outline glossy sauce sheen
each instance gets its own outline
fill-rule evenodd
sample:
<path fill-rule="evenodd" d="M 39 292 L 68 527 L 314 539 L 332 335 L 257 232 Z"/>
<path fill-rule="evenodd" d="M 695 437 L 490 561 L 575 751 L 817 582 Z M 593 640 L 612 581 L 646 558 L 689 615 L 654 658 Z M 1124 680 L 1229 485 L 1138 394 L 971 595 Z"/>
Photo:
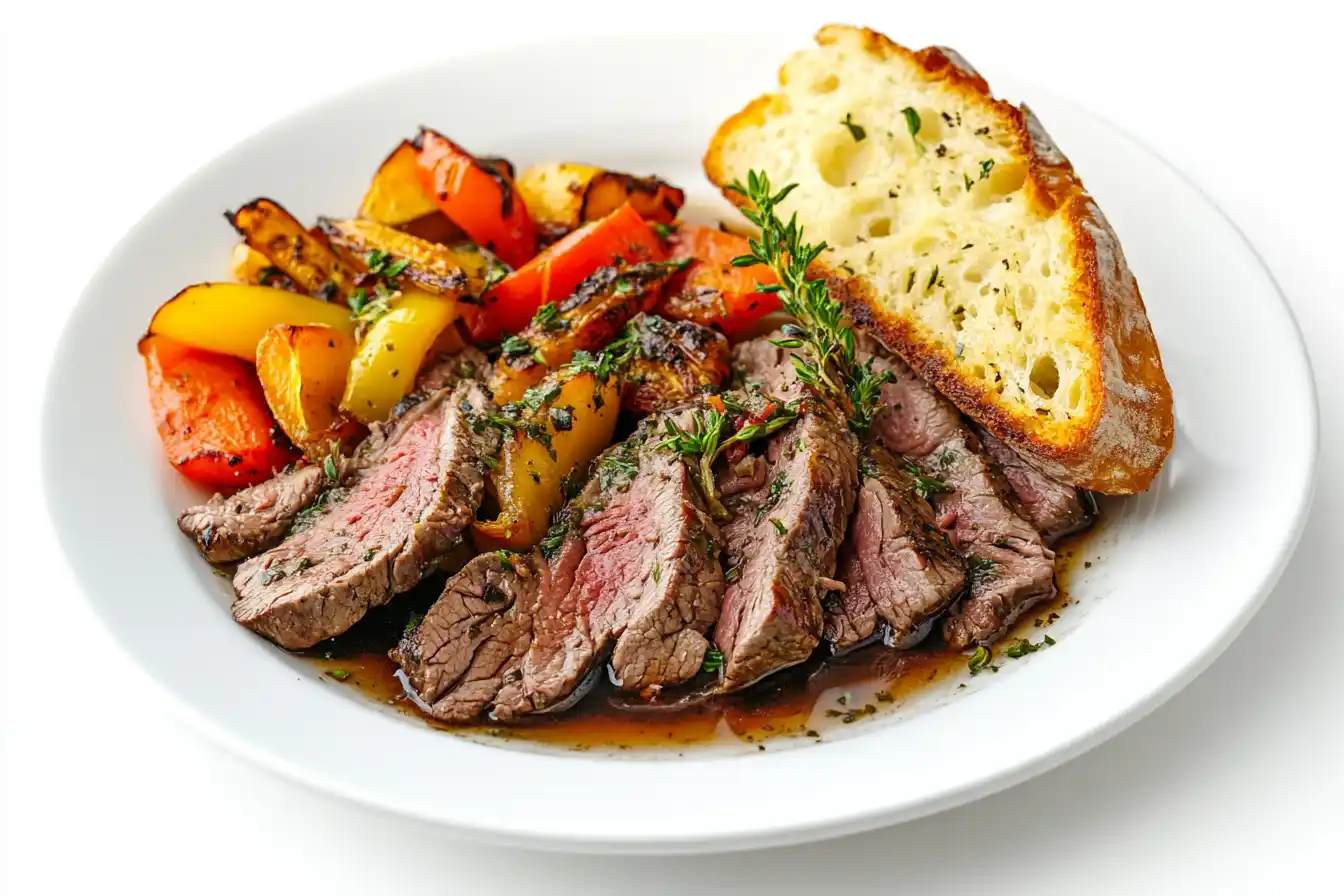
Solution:
<path fill-rule="evenodd" d="M 307 653 L 333 682 L 348 686 L 445 731 L 471 732 L 583 750 L 600 749 L 676 748 L 735 740 L 764 749 L 771 737 L 796 736 L 821 739 L 837 726 L 859 723 L 898 707 L 924 688 L 967 671 L 968 656 L 945 647 L 936 633 L 917 649 L 896 652 L 878 644 L 839 657 L 827 656 L 824 644 L 807 663 L 779 672 L 747 690 L 678 709 L 630 709 L 620 706 L 614 688 L 604 681 L 574 708 L 563 714 L 537 716 L 506 727 L 497 725 L 447 726 L 429 719 L 406 697 L 387 652 L 396 643 L 411 613 L 426 609 L 441 592 L 442 580 L 436 578 L 391 604 L 377 609 L 345 634 Z M 993 665 L 1015 662 L 1002 652 L 1020 638 L 1039 643 L 1055 619 L 1073 602 L 1067 594 L 1071 568 L 1081 562 L 1090 532 L 1057 544 L 1057 598 L 1025 615 L 995 647 Z"/>

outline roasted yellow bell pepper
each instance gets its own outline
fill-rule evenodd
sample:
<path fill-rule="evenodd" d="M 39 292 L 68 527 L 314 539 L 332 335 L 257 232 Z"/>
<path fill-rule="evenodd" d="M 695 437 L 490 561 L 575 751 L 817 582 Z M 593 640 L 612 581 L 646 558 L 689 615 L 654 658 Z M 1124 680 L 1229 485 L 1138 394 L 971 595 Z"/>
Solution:
<path fill-rule="evenodd" d="M 366 424 L 385 420 L 396 405 L 413 387 L 418 370 L 443 330 L 457 318 L 457 307 L 454 301 L 415 289 L 406 289 L 392 303 L 390 310 L 372 322 L 363 336 L 350 366 L 341 407 L 353 417 Z"/>
<path fill-rule="evenodd" d="M 338 257 L 322 238 L 313 235 L 284 208 L 270 199 L 260 198 L 225 216 L 251 247 L 264 255 L 291 280 L 309 294 L 326 299 L 349 297 L 353 292 L 358 273 Z"/>
<path fill-rule="evenodd" d="M 612 440 L 619 411 L 620 387 L 614 374 L 602 379 L 590 372 L 549 377 L 522 401 L 528 408 L 518 427 L 502 449 L 500 466 L 492 476 L 501 511 L 497 520 L 477 522 L 473 530 L 477 547 L 482 550 L 506 548 L 520 551 L 539 542 L 549 528 L 551 515 L 564 503 L 565 480 L 575 469 L 582 471 Z"/>
<path fill-rule="evenodd" d="M 360 206 L 360 216 L 393 227 L 405 225 L 426 215 L 440 213 L 437 204 L 425 194 L 419 183 L 417 158 L 418 152 L 409 141 L 403 140 L 379 167 Z"/>
<path fill-rule="evenodd" d="M 187 287 L 159 308 L 150 322 L 148 333 L 167 337 L 197 348 L 228 354 L 250 362 L 255 361 L 258 344 L 265 332 L 278 325 L 323 325 L 349 334 L 355 331 L 349 308 L 343 305 L 329 303 L 281 289 L 237 283 L 205 283 Z"/>
<path fill-rule="evenodd" d="M 268 331 L 258 344 L 256 359 L 257 372 L 268 404 L 277 421 L 290 440 L 313 459 L 327 454 L 333 441 L 350 445 L 360 437 L 364 428 L 342 412 L 340 406 L 347 375 L 356 347 L 353 337 L 345 332 L 322 326 L 299 326 L 281 325 Z"/>

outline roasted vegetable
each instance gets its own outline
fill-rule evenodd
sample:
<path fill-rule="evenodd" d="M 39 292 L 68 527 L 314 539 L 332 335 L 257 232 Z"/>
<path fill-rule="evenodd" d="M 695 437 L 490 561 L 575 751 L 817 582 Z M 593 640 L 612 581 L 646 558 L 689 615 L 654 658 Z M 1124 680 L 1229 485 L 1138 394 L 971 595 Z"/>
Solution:
<path fill-rule="evenodd" d="M 675 271 L 672 265 L 648 262 L 634 265 L 603 267 L 584 280 L 573 293 L 557 304 L 551 303 L 541 307 L 523 332 L 504 340 L 491 387 L 500 403 L 519 399 L 527 389 L 539 383 L 548 372 L 569 362 L 578 350 L 593 352 L 610 343 L 634 315 L 650 309 L 656 302 L 664 281 Z"/>
<path fill-rule="evenodd" d="M 750 254 L 749 243 L 745 238 L 708 227 L 682 224 L 670 238 L 671 259 L 691 260 L 690 265 L 670 282 L 657 311 L 664 316 L 717 327 L 734 340 L 749 335 L 760 318 L 782 307 L 776 294 L 757 292 L 757 285 L 777 284 L 777 278 L 763 264 L 737 268 L 731 263 L 734 258 Z"/>
<path fill-rule="evenodd" d="M 465 232 L 442 213 L 437 204 L 421 187 L 418 170 L 418 151 L 411 142 L 403 140 L 379 167 L 361 204 L 359 213 L 361 217 L 392 227 L 429 241 L 448 244 L 467 240 Z"/>
<path fill-rule="evenodd" d="M 535 256 L 537 246 L 535 229 L 525 203 L 517 196 L 513 181 L 500 166 L 490 167 L 482 163 L 461 147 L 434 131 L 423 128 L 415 141 L 421 186 L 448 218 L 463 228 L 475 243 L 492 251 L 511 267 L 519 267 Z"/>
<path fill-rule="evenodd" d="M 425 291 L 450 299 L 464 298 L 476 302 L 484 292 L 488 281 L 502 278 L 508 272 L 498 260 L 469 242 L 450 247 L 427 241 L 373 221 L 358 219 L 339 221 L 322 218 L 318 223 L 333 245 L 365 258 L 371 253 L 380 253 L 387 258 L 383 268 L 399 271 L 392 279 L 402 285 L 413 285 Z"/>
<path fill-rule="evenodd" d="M 694 395 L 723 383 L 729 373 L 730 349 L 727 339 L 716 331 L 688 321 L 673 321 L 651 314 L 639 314 L 628 323 L 620 340 L 608 350 L 628 357 L 623 370 L 622 405 L 624 409 L 640 414 L 647 414 L 682 403 Z"/>
<path fill-rule="evenodd" d="M 258 376 L 269 407 L 285 434 L 313 460 L 328 454 L 332 441 L 351 444 L 361 436 L 363 427 L 342 412 L 340 406 L 347 375 L 355 350 L 355 341 L 348 333 L 327 327 L 281 325 L 268 331 L 257 346 L 256 363 Z"/>
<path fill-rule="evenodd" d="M 412 389 L 417 373 L 431 348 L 456 317 L 455 302 L 409 287 L 388 300 L 388 310 L 376 316 L 367 314 L 368 328 L 362 337 L 350 366 L 341 406 L 344 411 L 365 424 L 385 420 L 399 401 Z"/>
<path fill-rule="evenodd" d="M 567 479 L 584 474 L 589 463 L 611 442 L 619 411 L 619 385 L 608 369 L 604 376 L 592 371 L 574 371 L 547 378 L 539 387 L 528 391 L 518 403 L 506 406 L 485 425 L 497 425 L 508 433 L 498 467 L 492 478 L 501 510 L 498 519 L 476 523 L 474 530 L 477 547 L 482 550 L 498 548 L 523 549 L 537 543 L 549 528 L 551 515 L 565 501 Z"/>
<path fill-rule="evenodd" d="M 654 232 L 632 208 L 627 204 L 600 221 L 587 225 L 546 249 L 529 263 L 506 277 L 485 295 L 483 313 L 473 324 L 473 335 L 478 341 L 497 339 L 503 332 L 516 333 L 526 327 L 538 309 L 549 303 L 562 301 L 571 295 L 581 282 L 602 267 L 614 264 L 619 259 L 629 263 L 659 261 L 666 257 L 666 250 Z"/>
<path fill-rule="evenodd" d="M 517 186 L 538 228 L 546 238 L 554 239 L 586 223 L 599 220 L 628 202 L 644 219 L 667 224 L 674 220 L 684 202 L 684 192 L 654 177 L 642 178 L 580 163 L 543 163 L 526 168 L 518 179 Z"/>
<path fill-rule="evenodd" d="M 357 274 L 326 246 L 324 241 L 313 236 L 286 210 L 270 199 L 259 198 L 232 213 L 226 213 L 226 217 L 252 248 L 263 254 L 288 277 L 309 294 L 327 300 L 347 297 L 354 291 Z"/>
<path fill-rule="evenodd" d="M 149 335 L 161 335 L 197 348 L 231 355 L 250 362 L 255 359 L 258 344 L 265 332 L 278 325 L 323 325 L 351 334 L 354 328 L 349 308 L 279 289 L 261 286 L 230 283 L 205 283 L 187 287 L 159 308 L 150 322 Z"/>
<path fill-rule="evenodd" d="M 162 336 L 152 335 L 142 338 L 137 347 L 145 362 L 151 404 L 158 431 L 170 462 L 186 477 L 213 488 L 238 488 L 270 479 L 274 472 L 297 459 L 298 455 L 277 427 L 252 367 L 238 359 L 197 349 Z"/>
<path fill-rule="evenodd" d="M 296 284 L 291 280 L 278 268 L 271 264 L 270 260 L 244 242 L 236 244 L 230 258 L 230 274 L 240 283 L 272 287 L 295 291 L 300 291 Z"/>

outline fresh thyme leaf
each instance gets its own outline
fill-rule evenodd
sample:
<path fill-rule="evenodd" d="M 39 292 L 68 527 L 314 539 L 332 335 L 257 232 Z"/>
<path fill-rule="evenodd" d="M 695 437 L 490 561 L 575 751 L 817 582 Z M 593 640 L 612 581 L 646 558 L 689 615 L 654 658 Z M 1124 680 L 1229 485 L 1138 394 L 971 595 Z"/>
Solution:
<path fill-rule="evenodd" d="M 510 358 L 531 354 L 533 351 L 531 344 L 521 336 L 515 334 L 510 335 L 501 342 L 501 351 L 504 356 Z"/>
<path fill-rule="evenodd" d="M 918 139 L 918 135 L 921 129 L 922 123 L 918 112 L 913 107 L 905 107 L 901 111 L 916 150 L 922 156 L 925 152 L 925 148 L 922 142 Z"/>
<path fill-rule="evenodd" d="M 724 658 L 722 652 L 714 647 L 709 647 L 705 653 L 701 668 L 701 672 L 708 673 L 715 673 L 722 669 L 724 662 Z"/>
<path fill-rule="evenodd" d="M 852 120 L 852 113 L 847 112 L 845 117 L 840 123 L 848 129 L 855 142 L 862 142 L 866 137 L 866 131 L 863 127 Z"/>
<path fill-rule="evenodd" d="M 987 667 L 992 659 L 992 655 L 989 649 L 983 646 L 978 646 L 968 661 L 968 669 L 973 676 L 977 675 Z"/>
<path fill-rule="evenodd" d="M 881 386 L 892 379 L 890 372 L 877 373 L 857 361 L 853 330 L 845 319 L 840 303 L 831 297 L 824 280 L 808 278 L 808 267 L 828 248 L 825 243 L 807 244 L 795 213 L 786 223 L 778 216 L 778 207 L 797 186 L 791 183 L 774 193 L 767 174 L 751 169 L 745 186 L 739 180 L 727 187 L 748 199 L 752 207 L 743 214 L 762 231 L 759 238 L 749 241 L 750 254 L 733 259 L 733 266 L 766 265 L 779 279 L 778 297 L 785 310 L 796 319 L 795 329 L 785 332 L 786 339 L 800 339 L 802 354 L 791 355 L 798 379 L 841 408 L 855 433 L 865 433 L 879 407 Z"/>

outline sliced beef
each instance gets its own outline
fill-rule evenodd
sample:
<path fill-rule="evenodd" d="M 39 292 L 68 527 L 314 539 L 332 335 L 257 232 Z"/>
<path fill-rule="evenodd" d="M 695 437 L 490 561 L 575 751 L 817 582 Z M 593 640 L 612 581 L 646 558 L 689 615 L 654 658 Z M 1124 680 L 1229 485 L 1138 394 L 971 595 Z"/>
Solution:
<path fill-rule="evenodd" d="M 1071 485 L 1052 479 L 1031 465 L 1011 448 L 980 427 L 975 427 L 975 431 L 985 450 L 999 466 L 1015 497 L 1017 510 L 1042 536 L 1048 545 L 1065 536 L 1082 531 L 1093 525 L 1096 515 L 1096 504 L 1089 494 Z"/>
<path fill-rule="evenodd" d="M 838 652 L 862 645 L 881 633 L 888 646 L 911 647 L 927 633 L 933 620 L 957 598 L 965 583 L 965 565 L 936 524 L 933 509 L 920 493 L 916 476 L 905 461 L 878 445 L 867 445 L 859 462 L 863 479 L 849 532 L 841 551 L 837 576 L 846 589 L 828 601 L 824 634 Z"/>
<path fill-rule="evenodd" d="M 858 481 L 857 446 L 845 423 L 827 409 L 812 408 L 765 442 L 763 485 L 724 498 L 733 518 L 723 526 L 729 581 L 713 637 L 724 658 L 722 686 L 725 691 L 743 688 L 771 673 L 805 660 L 818 644 L 822 630 L 821 600 L 827 591 L 841 587 L 834 579 L 837 553 L 853 509 Z M 785 379 L 766 372 L 785 394 L 793 390 Z"/>
<path fill-rule="evenodd" d="M 651 418 L 630 440 L 605 452 L 583 492 L 562 513 L 558 528 L 547 538 L 561 539 L 543 573 L 532 642 L 515 678 L 500 691 L 493 715 L 502 720 L 567 706 L 610 654 L 610 677 L 623 690 L 639 691 L 684 681 L 698 672 L 709 644 L 704 635 L 717 618 L 723 594 L 722 570 L 718 558 L 722 536 L 706 513 L 686 466 L 653 435 L 659 423 Z"/>
<path fill-rule="evenodd" d="M 874 419 L 871 434 L 881 445 L 914 459 L 933 488 L 932 499 L 940 527 L 947 531 L 953 547 L 966 559 L 970 592 L 944 623 L 943 636 L 956 649 L 972 643 L 992 643 L 1025 610 L 1054 594 L 1054 556 L 1037 531 L 1014 510 L 1011 492 L 998 468 L 952 404 L 905 365 L 875 342 L 863 339 L 861 357 L 873 359 L 874 369 L 892 371 L 896 380 L 882 387 L 883 408 Z"/>
<path fill-rule="evenodd" d="M 416 627 L 407 633 L 390 655 L 400 666 L 417 699 L 434 718 L 450 722 L 467 722 L 481 715 L 495 699 L 508 675 L 514 675 L 531 642 L 533 619 L 545 564 L 539 554 L 507 555 L 492 552 L 475 557 L 447 582 L 443 593 Z"/>
<path fill-rule="evenodd" d="M 277 545 L 288 532 L 296 516 L 315 501 L 328 483 L 321 465 L 311 465 L 280 473 L 270 480 L 244 489 L 228 497 L 216 494 L 207 503 L 184 509 L 177 520 L 181 531 L 195 540 L 203 555 L 213 564 L 239 560 Z"/>
<path fill-rule="evenodd" d="M 469 346 L 455 353 L 442 354 L 423 365 L 416 379 L 414 391 L 423 395 L 429 395 L 441 389 L 454 387 L 460 381 L 470 379 L 483 380 L 490 371 L 489 361 L 485 354 L 478 349 Z"/>
<path fill-rule="evenodd" d="M 472 419 L 493 406 L 483 385 L 474 381 L 463 381 L 451 391 L 443 390 L 409 410 L 384 431 L 375 432 L 357 454 L 360 463 L 345 489 L 332 496 L 305 527 L 296 527 L 282 544 L 241 564 L 233 583 L 239 597 L 233 606 L 234 618 L 287 648 L 305 648 L 344 631 L 372 608 L 414 585 L 428 571 L 435 568 L 471 522 L 483 496 L 486 461 L 498 450 L 499 434 L 492 426 L 473 430 Z"/>
<path fill-rule="evenodd" d="M 803 389 L 797 380 L 790 356 L 792 352 L 774 345 L 771 340 L 783 338 L 783 334 L 778 331 L 765 336 L 739 343 L 733 347 L 731 361 L 734 379 L 749 391 L 760 390 L 776 398 L 787 400 L 797 397 Z"/>

